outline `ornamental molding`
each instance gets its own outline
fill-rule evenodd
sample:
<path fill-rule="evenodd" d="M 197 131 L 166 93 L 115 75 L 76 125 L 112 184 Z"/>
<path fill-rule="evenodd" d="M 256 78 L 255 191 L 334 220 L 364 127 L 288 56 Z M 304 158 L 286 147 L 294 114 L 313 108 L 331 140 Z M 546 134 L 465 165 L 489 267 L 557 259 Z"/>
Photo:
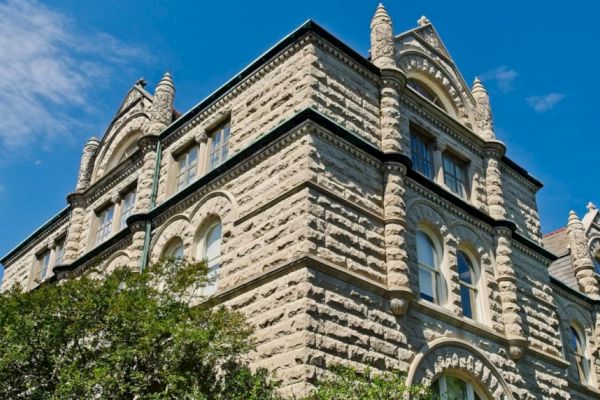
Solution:
<path fill-rule="evenodd" d="M 89 269 L 98 266 L 111 258 L 116 252 L 127 252 L 127 248 L 131 245 L 133 236 L 132 234 L 128 234 L 127 236 L 108 247 L 98 254 L 98 255 L 83 263 L 73 270 L 61 274 L 60 279 L 72 279 L 81 276 Z"/>
<path fill-rule="evenodd" d="M 585 300 L 587 296 L 583 293 L 577 292 L 579 294 L 574 294 L 572 291 L 575 289 L 568 290 L 557 284 L 551 279 L 550 284 L 554 293 L 559 295 L 567 300 L 580 306 L 591 312 L 594 308 L 593 300 L 588 298 L 588 301 Z M 586 297 L 581 297 L 585 295 Z"/>
<path fill-rule="evenodd" d="M 136 151 L 130 158 L 126 159 L 120 164 L 105 175 L 96 182 L 82 194 L 84 196 L 87 206 L 92 204 L 105 194 L 123 182 L 130 176 L 136 173 L 142 167 L 143 161 L 142 151 Z"/>
<path fill-rule="evenodd" d="M 480 384 L 476 386 L 485 388 L 494 399 L 503 400 L 514 400 L 511 390 L 496 366 L 490 361 L 490 357 L 476 348 L 469 342 L 456 338 L 440 338 L 426 345 L 418 351 L 416 356 L 409 368 L 407 378 L 407 385 L 418 383 L 429 385 L 438 377 L 447 371 L 455 371 L 467 375 Z M 504 358 L 508 358 L 506 350 L 502 349 L 498 354 Z"/>
<path fill-rule="evenodd" d="M 374 83 L 379 83 L 380 77 L 363 66 L 358 63 L 335 46 L 315 33 L 309 32 L 295 42 L 291 44 L 268 62 L 220 97 L 201 111 L 187 123 L 166 137 L 164 140 L 165 147 L 169 146 L 185 134 L 209 119 L 213 114 L 217 113 L 222 109 L 230 106 L 231 101 L 257 82 L 307 45 L 315 45 L 319 48 L 335 58 L 354 71 Z"/>

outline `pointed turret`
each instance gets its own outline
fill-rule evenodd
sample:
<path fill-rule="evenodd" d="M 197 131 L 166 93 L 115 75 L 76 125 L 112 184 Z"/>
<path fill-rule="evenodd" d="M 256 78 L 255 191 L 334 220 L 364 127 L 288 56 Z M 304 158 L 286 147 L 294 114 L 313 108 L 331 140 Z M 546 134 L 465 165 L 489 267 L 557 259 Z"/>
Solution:
<path fill-rule="evenodd" d="M 164 130 L 172 121 L 173 108 L 175 89 L 170 72 L 166 72 L 156 87 L 152 105 L 150 108 L 150 119 L 148 131 L 149 134 L 158 134 Z"/>
<path fill-rule="evenodd" d="M 391 67 L 396 67 L 394 52 L 394 39 L 392 23 L 391 19 L 384 6 L 380 3 L 376 10 L 371 22 L 371 35 L 370 33 L 371 48 L 370 52 L 371 56 L 371 60 L 378 68 Z"/>
<path fill-rule="evenodd" d="M 487 91 L 480 80 L 476 77 L 471 91 L 476 103 L 475 117 L 476 121 L 476 128 L 479 134 L 485 139 L 494 139 L 495 137 L 493 126 L 491 107 Z"/>
<path fill-rule="evenodd" d="M 587 295 L 596 296 L 600 296 L 600 287 L 595 276 L 593 262 L 589 251 L 587 238 L 585 233 L 584 226 L 574 211 L 570 210 L 567 228 L 568 232 L 571 254 L 572 263 L 574 268 L 574 272 L 581 290 Z"/>

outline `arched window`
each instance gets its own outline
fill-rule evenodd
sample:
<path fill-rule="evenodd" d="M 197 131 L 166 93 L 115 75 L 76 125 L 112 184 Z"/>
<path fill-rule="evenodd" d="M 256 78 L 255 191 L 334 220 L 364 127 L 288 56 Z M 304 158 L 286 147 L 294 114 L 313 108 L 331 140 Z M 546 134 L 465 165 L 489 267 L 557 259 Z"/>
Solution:
<path fill-rule="evenodd" d="M 432 383 L 431 388 L 434 398 L 449 400 L 484 400 L 485 396 L 476 389 L 473 384 L 469 382 L 452 375 L 445 374 L 442 375 Z"/>
<path fill-rule="evenodd" d="M 202 291 L 203 295 L 208 296 L 214 293 L 217 288 L 217 281 L 220 264 L 221 248 L 221 235 L 222 227 L 220 222 L 216 222 L 209 226 L 206 230 L 201 243 L 201 259 L 205 259 L 209 270 L 208 275 L 211 281 Z"/>
<path fill-rule="evenodd" d="M 580 381 L 585 384 L 589 383 L 590 367 L 590 362 L 587 356 L 586 341 L 586 337 L 582 330 L 572 324 L 569 328 L 569 346 L 575 360 L 577 370 Z"/>
<path fill-rule="evenodd" d="M 173 238 L 169 243 L 165 249 L 163 253 L 163 258 L 171 258 L 180 259 L 184 257 L 184 247 L 182 239 L 178 238 Z"/>
<path fill-rule="evenodd" d="M 424 84 L 417 80 L 413 79 L 408 79 L 407 84 L 410 87 L 422 96 L 435 105 L 445 111 L 447 111 L 441 100 L 439 98 L 433 91 Z"/>
<path fill-rule="evenodd" d="M 594 263 L 594 269 L 597 274 L 600 274 L 600 253 L 596 254 L 592 254 L 592 258 Z"/>
<path fill-rule="evenodd" d="M 419 278 L 420 296 L 421 298 L 437 304 L 441 303 L 441 279 L 439 267 L 440 263 L 440 257 L 436 248 L 432 240 L 429 235 L 419 229 L 416 236 L 417 252 L 417 258 Z"/>
<path fill-rule="evenodd" d="M 457 251 L 457 265 L 459 277 L 460 290 L 462 310 L 464 316 L 475 320 L 479 320 L 480 315 L 477 283 L 479 279 L 479 271 L 475 267 L 470 257 L 462 251 Z"/>

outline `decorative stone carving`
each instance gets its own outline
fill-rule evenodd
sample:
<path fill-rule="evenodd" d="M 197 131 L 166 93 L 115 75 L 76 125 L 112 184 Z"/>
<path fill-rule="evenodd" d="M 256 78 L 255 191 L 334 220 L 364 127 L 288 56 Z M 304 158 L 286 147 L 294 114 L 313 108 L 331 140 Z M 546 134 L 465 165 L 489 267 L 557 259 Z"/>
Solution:
<path fill-rule="evenodd" d="M 527 339 L 525 338 L 522 319 L 520 315 L 520 307 L 517 292 L 518 292 L 516 276 L 512 262 L 511 237 L 512 233 L 511 229 L 503 227 L 496 227 L 496 261 L 497 279 L 502 307 L 502 312 L 505 329 L 505 333 L 509 341 L 509 350 L 511 358 L 517 360 L 521 358 L 528 343 Z"/>
<path fill-rule="evenodd" d="M 377 67 L 395 67 L 394 50 L 394 38 L 391 18 L 381 3 L 380 3 L 376 10 L 371 22 L 371 32 L 370 36 L 371 46 L 371 60 Z"/>
<path fill-rule="evenodd" d="M 400 113 L 399 89 L 406 84 L 406 79 L 403 72 L 396 68 L 384 68 L 382 72 L 380 99 L 380 117 L 382 148 L 384 152 L 407 152 L 408 137 L 403 137 L 401 126 L 402 117 Z"/>
<path fill-rule="evenodd" d="M 152 190 L 157 153 L 158 136 L 152 135 L 147 135 L 140 138 L 138 145 L 144 154 L 142 166 L 139 172 L 136 199 L 136 208 L 138 212 L 149 212 L 152 206 Z"/>
<path fill-rule="evenodd" d="M 404 181 L 407 170 L 404 165 L 395 163 L 385 165 L 384 178 L 385 185 L 384 192 L 384 206 L 385 228 L 387 284 L 388 288 L 392 293 L 390 307 L 394 315 L 399 316 L 404 314 L 413 296 L 410 286 L 409 278 L 408 255 L 406 249 L 406 210 L 404 198 L 405 192 L 405 185 Z"/>
<path fill-rule="evenodd" d="M 506 219 L 506 212 L 503 195 L 502 180 L 500 169 L 500 159 L 505 152 L 505 147 L 503 143 L 495 140 L 487 142 L 484 151 L 486 170 L 485 182 L 486 186 L 486 196 L 488 204 L 488 209 L 491 216 L 497 219 Z"/>
<path fill-rule="evenodd" d="M 574 211 L 570 211 L 568 223 L 567 227 L 571 252 L 571 256 L 574 268 L 575 275 L 579 285 L 583 292 L 589 295 L 596 297 L 600 295 L 600 287 L 595 276 L 593 263 L 588 246 L 588 242 L 583 225 Z"/>
<path fill-rule="evenodd" d="M 96 138 L 92 137 L 92 138 L 88 140 L 84 146 L 81 160 L 79 173 L 76 186 L 76 191 L 84 191 L 89 187 L 91 180 L 94 164 L 95 157 L 100 143 Z"/>
<path fill-rule="evenodd" d="M 173 111 L 173 107 L 175 88 L 170 73 L 166 72 L 156 88 L 153 101 L 149 111 L 150 119 L 148 130 L 148 134 L 159 134 L 171 123 Z"/>
<path fill-rule="evenodd" d="M 82 235 L 83 229 L 83 223 L 85 216 L 85 201 L 82 195 L 76 192 L 70 194 L 67 198 L 67 200 L 71 206 L 71 211 L 70 222 L 68 228 L 67 237 L 65 243 L 63 259 L 63 264 L 68 264 L 77 259 L 81 244 L 83 241 Z"/>
<path fill-rule="evenodd" d="M 473 84 L 472 90 L 472 94 L 476 101 L 475 114 L 476 129 L 481 136 L 486 140 L 495 138 L 493 127 L 492 115 L 490 103 L 488 94 L 485 88 L 479 79 L 476 77 Z"/>

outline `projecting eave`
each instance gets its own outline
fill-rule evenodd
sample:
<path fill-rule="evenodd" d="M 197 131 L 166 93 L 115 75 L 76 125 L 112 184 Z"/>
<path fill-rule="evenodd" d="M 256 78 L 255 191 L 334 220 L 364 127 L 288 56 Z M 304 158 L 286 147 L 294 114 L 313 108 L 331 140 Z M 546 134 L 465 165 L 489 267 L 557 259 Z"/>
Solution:
<path fill-rule="evenodd" d="M 67 206 L 47 221 L 40 227 L 31 234 L 25 239 L 17 245 L 4 256 L 0 259 L 0 263 L 6 268 L 8 268 L 7 262 L 15 255 L 22 250 L 29 244 L 37 237 L 41 234 L 47 229 L 48 229 L 62 218 L 66 216 L 70 213 L 70 206 Z"/>

